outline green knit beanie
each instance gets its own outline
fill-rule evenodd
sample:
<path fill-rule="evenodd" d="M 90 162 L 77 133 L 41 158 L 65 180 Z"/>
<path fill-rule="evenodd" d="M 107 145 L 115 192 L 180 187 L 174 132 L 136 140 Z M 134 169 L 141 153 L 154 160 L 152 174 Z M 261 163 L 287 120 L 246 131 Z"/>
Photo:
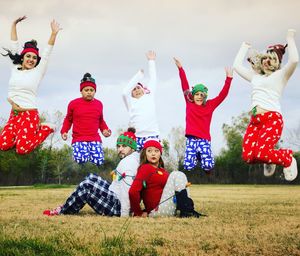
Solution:
<path fill-rule="evenodd" d="M 202 84 L 199 84 L 195 85 L 192 89 L 192 93 L 193 97 L 198 91 L 199 93 L 199 91 L 204 93 L 206 96 L 207 97 L 208 92 L 208 88 L 204 85 Z"/>
<path fill-rule="evenodd" d="M 117 145 L 124 145 L 128 146 L 133 149 L 136 150 L 137 148 L 136 138 L 135 134 L 131 131 L 126 131 L 128 132 L 125 132 L 118 137 L 117 141 Z"/>

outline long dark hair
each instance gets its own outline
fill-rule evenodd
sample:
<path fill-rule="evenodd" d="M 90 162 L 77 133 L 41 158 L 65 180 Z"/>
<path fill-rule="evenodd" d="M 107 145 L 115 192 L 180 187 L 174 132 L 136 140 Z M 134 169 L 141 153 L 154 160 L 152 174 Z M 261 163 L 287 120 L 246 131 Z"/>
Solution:
<path fill-rule="evenodd" d="M 21 55 L 17 53 L 15 54 L 12 53 L 11 50 L 7 49 L 8 48 L 3 48 L 6 52 L 6 54 L 1 54 L 4 56 L 9 56 L 13 63 L 13 64 L 18 65 L 22 65 L 24 54 Z M 25 43 L 23 48 L 25 49 L 28 48 L 32 48 L 38 50 L 36 51 L 40 50 L 37 48 L 37 42 L 36 40 L 32 40 Z M 41 59 L 41 57 L 39 56 L 37 56 L 37 62 L 36 66 L 38 65 Z"/>
<path fill-rule="evenodd" d="M 139 168 L 144 164 L 146 164 L 150 162 L 147 159 L 146 153 L 146 149 L 142 149 L 141 153 L 140 154 L 140 164 Z M 162 157 L 160 156 L 158 167 L 160 168 L 164 168 L 164 163 Z"/>

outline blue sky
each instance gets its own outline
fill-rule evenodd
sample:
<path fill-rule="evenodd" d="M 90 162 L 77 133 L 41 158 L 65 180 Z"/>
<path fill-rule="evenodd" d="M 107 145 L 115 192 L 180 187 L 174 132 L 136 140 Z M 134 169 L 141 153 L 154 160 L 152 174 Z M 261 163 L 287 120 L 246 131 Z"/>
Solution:
<path fill-rule="evenodd" d="M 231 65 L 242 41 L 250 42 L 255 49 L 263 50 L 271 44 L 284 43 L 287 29 L 292 28 L 297 29 L 296 44 L 300 49 L 300 21 L 298 17 L 300 2 L 296 0 L 278 1 L 279 2 L 251 0 L 246 1 L 230 0 L 224 1 L 218 0 L 206 1 L 186 0 L 188 1 L 166 0 L 140 1 L 136 0 L 120 1 L 88 0 L 81 2 L 67 1 L 0 0 L 2 13 L 0 17 L 0 46 L 9 47 L 11 21 L 20 16 L 27 15 L 28 19 L 18 26 L 19 41 L 22 43 L 33 38 L 38 41 L 40 49 L 44 49 L 50 34 L 50 22 L 54 17 L 63 28 L 59 35 L 45 76 L 41 84 L 38 96 L 39 111 L 51 113 L 59 110 L 65 113 L 69 100 L 79 97 L 79 82 L 83 74 L 88 71 L 96 78 L 98 88 L 96 96 L 103 102 L 105 118 L 115 136 L 103 140 L 104 146 L 113 147 L 118 129 L 127 127 L 128 116 L 121 97 L 122 89 L 139 68 L 144 68 L 147 77 L 147 64 L 145 53 L 149 50 L 154 50 L 158 54 L 156 63 L 158 76 L 157 111 L 162 138 L 167 138 L 172 127 L 185 126 L 185 106 L 181 91 L 178 73 L 172 58 L 176 55 L 182 62 L 191 85 L 201 82 L 209 87 L 209 97 L 215 97 L 223 85 L 225 77 L 224 67 Z M 231 90 L 226 100 L 214 113 L 211 129 L 213 151 L 217 154 L 224 145 L 224 140 L 221 129 L 223 123 L 231 123 L 231 118 L 249 110 L 251 88 L 249 83 L 234 74 Z M 300 73 L 298 67 L 289 82 L 282 97 L 282 107 L 285 123 L 285 132 L 298 126 L 300 121 L 300 87 L 299 83 Z M 0 117 L 7 119 L 10 108 L 6 101 L 8 81 L 10 74 L 10 64 L 8 59 L 0 56 L 0 100 L 1 104 Z M 287 54 L 282 61 L 285 63 Z"/>

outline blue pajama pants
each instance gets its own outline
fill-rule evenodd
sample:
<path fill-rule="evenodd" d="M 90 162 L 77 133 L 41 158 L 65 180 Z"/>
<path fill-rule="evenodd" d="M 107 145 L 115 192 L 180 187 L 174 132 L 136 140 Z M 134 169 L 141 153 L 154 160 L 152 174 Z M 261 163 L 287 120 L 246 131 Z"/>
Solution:
<path fill-rule="evenodd" d="M 159 137 L 157 134 L 156 136 L 140 137 L 136 137 L 137 146 L 137 150 L 138 152 L 142 150 L 143 148 L 143 146 L 146 140 L 151 138 L 154 139 L 159 139 Z"/>
<path fill-rule="evenodd" d="M 189 136 L 189 137 L 186 138 L 186 147 L 184 161 L 184 169 L 186 170 L 190 170 L 194 168 L 197 164 L 198 162 L 200 163 L 200 167 L 205 171 L 209 171 L 213 169 L 215 164 L 213 154 L 211 150 L 211 144 L 209 140 Z"/>
<path fill-rule="evenodd" d="M 102 145 L 103 144 L 98 141 L 94 141 L 90 142 L 76 142 L 72 144 L 73 152 L 73 157 L 76 162 L 80 164 L 85 163 L 89 161 L 98 166 L 100 166 L 104 161 L 104 154 L 103 150 Z"/>

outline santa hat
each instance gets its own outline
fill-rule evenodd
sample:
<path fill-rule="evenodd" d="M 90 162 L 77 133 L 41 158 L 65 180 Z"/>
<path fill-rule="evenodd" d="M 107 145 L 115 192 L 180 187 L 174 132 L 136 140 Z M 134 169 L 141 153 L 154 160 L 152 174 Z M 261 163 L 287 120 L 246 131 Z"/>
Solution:
<path fill-rule="evenodd" d="M 161 154 L 162 152 L 162 150 L 163 148 L 159 140 L 157 139 L 151 138 L 147 140 L 146 140 L 143 146 L 143 149 L 147 149 L 149 147 L 154 147 L 160 150 Z"/>
<path fill-rule="evenodd" d="M 80 91 L 82 91 L 84 87 L 85 87 L 89 86 L 94 88 L 96 92 L 96 85 L 94 77 L 93 79 L 90 73 L 85 73 L 84 76 L 81 81 L 80 86 Z"/>
<path fill-rule="evenodd" d="M 276 53 L 278 57 L 280 64 L 282 61 L 283 56 L 285 53 L 285 48 L 287 47 L 287 43 L 285 46 L 280 44 L 276 44 L 276 45 L 269 46 L 267 50 L 267 52 L 272 52 L 272 51 Z"/>
<path fill-rule="evenodd" d="M 135 133 L 135 129 L 130 127 L 131 128 L 128 128 L 127 132 L 122 133 L 118 138 L 117 141 L 117 145 L 124 145 L 128 146 L 133 149 L 136 150 L 137 148 L 136 138 Z"/>

